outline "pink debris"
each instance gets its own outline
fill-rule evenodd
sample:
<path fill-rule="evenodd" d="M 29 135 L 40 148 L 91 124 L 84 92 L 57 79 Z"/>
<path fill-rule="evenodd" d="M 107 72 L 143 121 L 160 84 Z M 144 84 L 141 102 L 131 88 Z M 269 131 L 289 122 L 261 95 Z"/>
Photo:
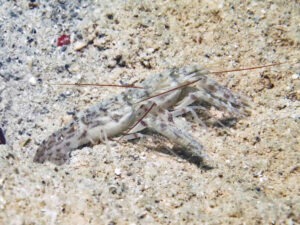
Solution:
<path fill-rule="evenodd" d="M 57 45 L 57 46 L 61 46 L 68 45 L 71 43 L 70 36 L 71 35 L 62 34 L 64 35 L 62 35 L 58 38 Z"/>

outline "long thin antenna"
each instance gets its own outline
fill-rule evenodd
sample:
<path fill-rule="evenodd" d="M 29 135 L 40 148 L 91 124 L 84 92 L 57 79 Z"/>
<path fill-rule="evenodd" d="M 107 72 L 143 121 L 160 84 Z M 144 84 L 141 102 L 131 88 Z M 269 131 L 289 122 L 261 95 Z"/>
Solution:
<path fill-rule="evenodd" d="M 262 66 L 251 67 L 247 68 L 233 69 L 232 70 L 209 72 L 211 74 L 217 74 L 229 72 L 234 72 L 248 70 L 253 70 L 263 68 L 270 67 L 278 65 L 286 64 L 289 62 L 285 62 L 281 63 L 278 63 L 270 64 Z M 200 78 L 196 80 L 183 85 L 181 85 L 163 92 L 150 96 L 140 101 L 139 101 L 135 103 L 139 103 L 150 99 L 155 97 L 163 95 L 178 89 L 188 86 L 197 82 L 202 79 Z"/>
<path fill-rule="evenodd" d="M 139 120 L 130 128 L 129 129 L 126 133 L 127 134 L 139 124 L 148 114 L 156 104 L 157 103 L 153 103 L 151 106 Z"/>
<path fill-rule="evenodd" d="M 98 84 L 84 83 L 81 83 L 77 84 L 51 84 L 49 85 L 64 86 L 84 86 L 101 87 L 111 87 L 128 88 L 143 89 L 145 88 L 141 86 L 129 85 L 125 85 L 109 84 Z"/>
<path fill-rule="evenodd" d="M 136 102 L 136 104 L 150 99 L 155 97 L 160 96 L 173 91 L 178 89 L 184 87 L 188 86 L 197 82 L 202 79 L 200 78 L 196 80 L 183 85 L 181 85 L 176 87 L 163 92 L 150 96 L 140 101 Z"/>
<path fill-rule="evenodd" d="M 288 62 L 284 62 L 282 63 L 276 63 L 262 66 L 258 66 L 246 68 L 241 68 L 229 70 L 219 71 L 215 71 L 209 73 L 216 74 L 222 73 L 233 72 L 242 71 L 249 70 L 253 70 L 263 68 L 275 66 L 285 64 Z"/>

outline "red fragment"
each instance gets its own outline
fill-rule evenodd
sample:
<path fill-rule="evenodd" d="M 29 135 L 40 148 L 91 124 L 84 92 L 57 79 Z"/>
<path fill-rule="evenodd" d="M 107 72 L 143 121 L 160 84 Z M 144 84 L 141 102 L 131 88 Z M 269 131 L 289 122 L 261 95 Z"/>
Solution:
<path fill-rule="evenodd" d="M 57 45 L 57 46 L 61 46 L 68 45 L 71 43 L 70 36 L 71 35 L 62 34 L 64 35 L 62 35 L 58 38 Z"/>

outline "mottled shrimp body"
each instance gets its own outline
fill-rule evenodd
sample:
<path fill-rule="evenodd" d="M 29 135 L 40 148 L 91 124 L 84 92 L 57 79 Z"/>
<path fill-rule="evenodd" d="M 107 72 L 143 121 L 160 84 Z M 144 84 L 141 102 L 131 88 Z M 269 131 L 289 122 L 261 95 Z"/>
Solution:
<path fill-rule="evenodd" d="M 80 112 L 70 124 L 54 133 L 46 140 L 41 145 L 38 149 L 33 161 L 42 163 L 47 160 L 59 165 L 68 160 L 70 156 L 70 152 L 87 143 L 103 142 L 107 142 L 107 138 L 121 135 L 126 131 L 129 136 L 147 128 L 166 137 L 172 142 L 184 147 L 194 155 L 202 157 L 204 154 L 202 145 L 190 135 L 188 131 L 182 130 L 174 121 L 174 117 L 182 116 L 187 113 L 192 113 L 193 117 L 199 121 L 197 113 L 194 109 L 199 108 L 206 110 L 210 107 L 214 107 L 227 113 L 232 116 L 239 117 L 245 114 L 247 106 L 244 101 L 234 94 L 228 89 L 207 76 L 209 72 L 201 67 L 197 66 L 190 66 L 182 68 L 176 68 L 168 70 L 162 73 L 153 75 L 141 82 L 142 89 L 128 89 L 120 94 L 91 107 L 84 111 Z"/>
<path fill-rule="evenodd" d="M 113 98 L 104 103 L 100 103 L 84 111 L 80 112 L 70 124 L 54 133 L 46 140 L 42 142 L 41 146 L 38 149 L 33 161 L 42 163 L 48 160 L 56 164 L 60 165 L 69 159 L 71 151 L 83 145 L 90 143 L 95 143 L 99 141 L 106 142 L 108 137 L 112 137 L 120 134 L 126 130 L 135 120 L 135 112 L 133 107 L 129 105 L 119 104 L 124 102 L 121 97 L 118 98 Z M 111 110 L 107 109 L 107 105 L 114 103 L 115 110 Z"/>

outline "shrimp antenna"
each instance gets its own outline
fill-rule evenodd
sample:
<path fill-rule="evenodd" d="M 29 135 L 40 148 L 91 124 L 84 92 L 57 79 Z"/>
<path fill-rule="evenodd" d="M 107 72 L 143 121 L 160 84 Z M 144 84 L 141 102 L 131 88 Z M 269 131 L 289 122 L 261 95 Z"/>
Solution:
<path fill-rule="evenodd" d="M 84 86 L 101 87 L 111 87 L 128 88 L 143 89 L 145 88 L 141 86 L 129 85 L 125 85 L 109 84 L 97 84 L 87 83 L 71 84 L 62 83 L 60 84 L 51 84 L 49 85 L 64 86 Z"/>
<path fill-rule="evenodd" d="M 211 74 L 218 74 L 223 73 L 234 72 L 248 70 L 253 70 L 258 69 L 275 66 L 289 63 L 287 62 L 283 62 L 281 63 L 277 63 L 260 66 L 245 68 L 234 69 L 230 70 L 222 71 L 208 72 Z M 197 82 L 203 78 L 199 78 L 194 81 L 192 81 L 188 83 L 181 85 L 178 86 L 163 92 L 150 96 L 140 101 L 139 101 L 135 103 L 140 103 L 147 100 L 163 95 L 178 89 L 188 86 Z"/>

